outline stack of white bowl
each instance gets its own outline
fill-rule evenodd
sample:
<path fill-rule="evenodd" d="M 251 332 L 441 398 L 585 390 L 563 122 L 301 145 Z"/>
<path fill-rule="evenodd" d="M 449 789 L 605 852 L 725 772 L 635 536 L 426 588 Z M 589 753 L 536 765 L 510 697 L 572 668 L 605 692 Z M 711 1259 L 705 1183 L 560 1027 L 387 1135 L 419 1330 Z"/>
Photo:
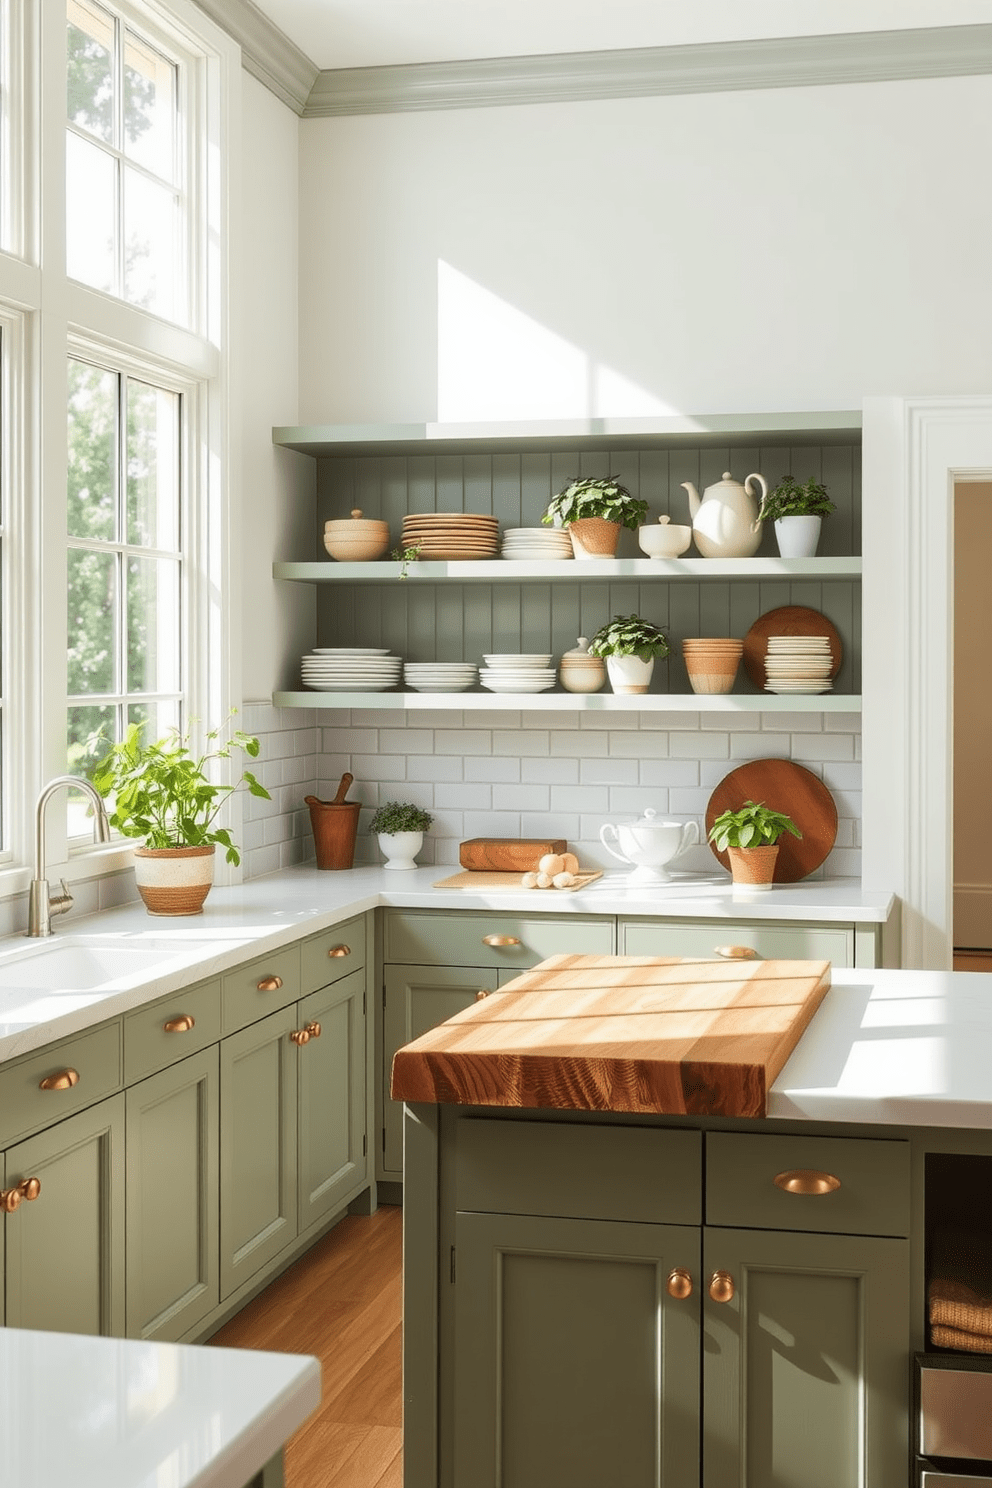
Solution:
<path fill-rule="evenodd" d="M 574 555 L 570 537 L 564 529 L 544 526 L 535 528 L 505 528 L 500 556 L 506 559 L 529 560 L 548 560 L 573 559 Z"/>
<path fill-rule="evenodd" d="M 458 692 L 466 690 L 475 684 L 478 672 L 477 665 L 463 662 L 444 663 L 440 662 L 408 663 L 404 665 L 404 680 L 407 686 L 419 692 Z"/>
<path fill-rule="evenodd" d="M 378 692 L 397 686 L 401 679 L 403 662 L 401 657 L 390 655 L 388 648 L 348 647 L 316 648 L 302 658 L 301 669 L 304 686 L 313 690 Z"/>
<path fill-rule="evenodd" d="M 551 654 L 504 654 L 484 656 L 485 666 L 479 670 L 479 679 L 483 687 L 496 693 L 535 693 L 548 690 L 556 684 L 556 669 L 550 665 Z"/>
<path fill-rule="evenodd" d="M 769 636 L 765 660 L 766 690 L 780 694 L 803 694 L 820 693 L 832 690 L 833 657 L 829 638 L 814 636 Z"/>

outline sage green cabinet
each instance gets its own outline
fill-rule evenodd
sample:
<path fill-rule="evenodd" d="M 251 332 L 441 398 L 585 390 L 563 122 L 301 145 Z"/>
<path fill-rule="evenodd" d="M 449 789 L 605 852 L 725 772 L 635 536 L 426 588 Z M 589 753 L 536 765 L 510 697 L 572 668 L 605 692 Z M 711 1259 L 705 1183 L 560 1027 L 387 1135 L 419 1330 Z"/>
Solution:
<path fill-rule="evenodd" d="M 847 924 L 759 921 L 648 919 L 620 920 L 619 929 L 619 954 L 716 958 L 734 948 L 748 948 L 761 958 L 828 960 L 836 966 L 874 966 L 879 964 L 876 943 L 876 927 Z"/>
<path fill-rule="evenodd" d="M 299 1196 L 299 1229 L 301 1233 L 331 1214 L 364 1180 L 367 1173 L 365 991 L 365 974 L 360 969 L 303 999 L 300 1005 L 300 1027 L 320 1026 L 320 1033 L 299 1049 L 298 1072 L 299 1102 L 298 1166 Z"/>
<path fill-rule="evenodd" d="M 126 1312 L 128 1337 L 174 1341 L 184 1335 L 219 1305 L 218 1248 L 219 1055 L 216 1043 L 126 1090 Z"/>
<path fill-rule="evenodd" d="M 35 1177 L 41 1185 L 37 1198 L 4 1215 L 6 1324 L 10 1326 L 96 1335 L 123 1335 L 125 1325 L 124 1254 L 124 1097 L 122 1092 L 83 1110 L 6 1151 L 6 1181 L 8 1188 Z"/>

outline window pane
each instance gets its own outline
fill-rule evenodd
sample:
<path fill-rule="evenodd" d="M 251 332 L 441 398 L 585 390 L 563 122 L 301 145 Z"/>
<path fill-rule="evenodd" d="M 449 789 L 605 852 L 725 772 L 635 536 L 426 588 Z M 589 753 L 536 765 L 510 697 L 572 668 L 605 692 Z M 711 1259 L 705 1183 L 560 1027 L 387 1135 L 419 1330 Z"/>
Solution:
<path fill-rule="evenodd" d="M 174 550 L 178 547 L 179 419 L 179 396 L 134 380 L 128 382 L 127 403 L 127 540 L 130 544 Z"/>
<path fill-rule="evenodd" d="M 117 536 L 117 437 L 118 375 L 79 361 L 70 359 L 68 366 L 69 402 L 67 519 L 69 536 L 111 541 Z"/>
<path fill-rule="evenodd" d="M 91 775 L 93 767 L 101 759 L 115 739 L 118 709 L 115 704 L 72 706 L 68 707 L 67 760 L 69 773 L 84 776 Z"/>
<path fill-rule="evenodd" d="M 117 557 L 112 553 L 72 549 L 68 554 L 68 694 L 77 696 L 93 693 L 111 693 L 116 691 L 115 664 L 115 647 L 117 604 Z"/>
<path fill-rule="evenodd" d="M 111 16 L 87 0 L 68 0 L 67 69 L 67 108 L 69 120 L 109 144 L 114 143 L 114 22 Z"/>
<path fill-rule="evenodd" d="M 99 147 L 69 132 L 66 141 L 66 265 L 69 276 L 93 288 L 112 293 L 116 291 L 116 246 L 117 161 Z"/>
<path fill-rule="evenodd" d="M 125 285 L 124 296 L 127 301 L 168 319 L 176 319 L 177 219 L 177 199 L 172 189 L 157 185 L 133 169 L 126 169 L 124 214 L 125 242 Z"/>
<path fill-rule="evenodd" d="M 124 69 L 124 152 L 132 159 L 165 180 L 176 183 L 176 68 L 149 45 L 128 31 L 125 40 Z"/>
<path fill-rule="evenodd" d="M 156 741 L 166 737 L 170 731 L 179 727 L 179 704 L 177 700 L 162 700 L 149 699 L 130 704 L 127 708 L 127 724 L 137 723 L 146 725 L 143 737 L 144 741 Z"/>
<path fill-rule="evenodd" d="M 179 684 L 179 568 L 175 560 L 131 558 L 127 562 L 128 655 L 125 692 L 177 692 Z"/>

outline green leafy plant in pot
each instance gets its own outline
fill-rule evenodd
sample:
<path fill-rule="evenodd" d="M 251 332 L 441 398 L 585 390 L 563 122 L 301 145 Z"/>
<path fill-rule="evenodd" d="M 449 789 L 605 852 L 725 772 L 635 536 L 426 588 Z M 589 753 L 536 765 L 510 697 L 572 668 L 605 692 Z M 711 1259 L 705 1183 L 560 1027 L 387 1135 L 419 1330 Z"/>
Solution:
<path fill-rule="evenodd" d="M 541 520 L 547 525 L 558 521 L 569 533 L 575 558 L 612 557 L 616 552 L 621 528 L 636 530 L 644 520 L 648 509 L 647 502 L 636 497 L 613 476 L 598 478 L 572 478 L 564 488 L 553 497 Z"/>
<path fill-rule="evenodd" d="M 749 800 L 737 810 L 726 810 L 714 819 L 708 838 L 719 851 L 728 853 L 734 883 L 752 888 L 770 888 L 773 883 L 780 838 L 787 832 L 801 840 L 802 833 L 791 818 L 760 803 Z"/>
<path fill-rule="evenodd" d="M 589 645 L 589 654 L 605 658 L 608 676 L 614 694 L 640 694 L 648 691 L 656 658 L 669 656 L 670 644 L 663 629 L 636 615 L 615 617 L 598 631 Z"/>
<path fill-rule="evenodd" d="M 836 509 L 835 503 L 830 499 L 824 486 L 811 477 L 801 484 L 791 474 L 784 477 L 765 497 L 760 512 L 760 521 L 773 521 L 780 555 L 785 558 L 811 557 L 815 555 L 819 540 L 822 519 Z"/>
<path fill-rule="evenodd" d="M 222 784 L 211 778 L 210 768 L 215 762 L 230 759 L 236 750 L 254 759 L 260 754 L 259 740 L 239 730 L 231 730 L 225 740 L 221 728 L 207 732 L 205 752 L 195 753 L 191 746 L 191 733 L 175 729 L 158 741 L 144 742 L 144 724 L 130 724 L 122 740 L 112 745 L 91 770 L 92 782 L 101 795 L 114 803 L 109 822 L 125 837 L 144 838 L 144 846 L 135 848 L 135 869 L 138 891 L 149 912 L 159 916 L 199 914 L 213 881 L 216 844 L 225 847 L 227 863 L 240 864 L 240 854 L 228 829 L 214 824 L 227 799 L 241 787 L 256 797 L 271 799 L 268 792 L 248 769 L 234 783 Z"/>
<path fill-rule="evenodd" d="M 432 826 L 434 818 L 431 813 L 411 803 L 388 802 L 378 808 L 371 820 L 368 829 L 378 837 L 379 845 L 386 859 L 384 868 L 397 870 L 412 869 L 416 867 L 415 857 L 423 845 L 423 834 Z"/>

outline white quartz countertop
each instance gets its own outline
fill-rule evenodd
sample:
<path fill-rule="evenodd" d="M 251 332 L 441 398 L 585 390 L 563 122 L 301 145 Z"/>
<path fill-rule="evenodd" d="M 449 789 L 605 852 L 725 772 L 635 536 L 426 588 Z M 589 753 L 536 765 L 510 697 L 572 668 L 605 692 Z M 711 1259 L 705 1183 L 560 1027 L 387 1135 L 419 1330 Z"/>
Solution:
<path fill-rule="evenodd" d="M 625 874 L 609 874 L 580 892 L 532 891 L 482 893 L 434 889 L 434 883 L 460 870 L 440 865 L 399 872 L 373 866 L 329 873 L 311 866 L 291 869 L 235 887 L 213 887 L 201 915 L 172 919 L 149 916 L 140 902 L 86 917 L 59 917 L 50 940 L 10 937 L 0 940 L 0 1062 L 82 1030 L 190 984 L 222 974 L 239 963 L 378 907 L 574 915 L 671 916 L 680 919 L 883 922 L 891 911 L 892 895 L 863 893 L 855 880 L 812 881 L 738 899 L 725 873 L 677 876 L 671 883 L 646 890 L 627 888 Z M 119 974 L 98 984 L 81 985 L 79 978 L 48 976 L 42 960 L 52 947 L 121 952 Z"/>
<path fill-rule="evenodd" d="M 179 1345 L 0 1328 L 0 1413 L 3 1419 L 2 1482 L 16 1488 L 52 1488 L 64 1484 L 77 1488 L 244 1488 L 320 1404 L 320 1365 L 314 1357 Z"/>

